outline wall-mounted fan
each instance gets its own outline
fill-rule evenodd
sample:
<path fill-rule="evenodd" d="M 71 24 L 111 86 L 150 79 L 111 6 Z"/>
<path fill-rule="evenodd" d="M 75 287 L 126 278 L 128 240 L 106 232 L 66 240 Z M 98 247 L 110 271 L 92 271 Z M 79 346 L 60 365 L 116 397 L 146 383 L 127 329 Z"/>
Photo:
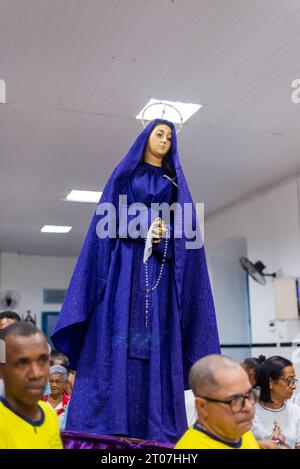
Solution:
<path fill-rule="evenodd" d="M 244 257 L 240 257 L 240 263 L 244 270 L 256 281 L 262 285 L 266 284 L 266 278 L 264 277 L 271 277 L 276 278 L 276 273 L 272 273 L 268 274 L 263 272 L 266 267 L 260 260 L 255 263 L 253 263 L 248 259 Z"/>
<path fill-rule="evenodd" d="M 1 309 L 8 310 L 12 310 L 16 308 L 19 304 L 21 299 L 20 295 L 17 291 L 13 290 L 8 290 L 0 292 L 0 305 Z"/>

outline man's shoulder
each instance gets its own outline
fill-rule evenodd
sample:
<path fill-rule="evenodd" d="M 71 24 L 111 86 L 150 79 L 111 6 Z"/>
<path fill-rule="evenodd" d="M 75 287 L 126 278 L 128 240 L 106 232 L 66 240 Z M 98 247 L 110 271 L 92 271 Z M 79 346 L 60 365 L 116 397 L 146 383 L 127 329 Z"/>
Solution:
<path fill-rule="evenodd" d="M 199 438 L 199 432 L 192 427 L 189 427 L 188 430 L 187 430 L 176 444 L 174 449 L 195 449 L 200 446 L 195 446 L 195 444 L 198 444 Z"/>
<path fill-rule="evenodd" d="M 3 416 L 5 412 L 5 408 L 2 402 L 1 397 L 0 400 L 0 426 L 1 428 L 4 423 L 4 421 Z"/>
<path fill-rule="evenodd" d="M 190 427 L 178 442 L 175 447 L 175 449 L 226 449 L 227 445 L 216 437 L 202 429 L 198 429 L 193 427 Z"/>
<path fill-rule="evenodd" d="M 15 431 L 16 426 L 19 422 L 16 422 L 16 418 L 19 419 L 10 408 L 6 406 L 4 402 L 4 398 L 3 395 L 0 399 L 0 431 L 1 435 L 6 434 L 12 431 Z"/>
<path fill-rule="evenodd" d="M 188 429 L 181 438 L 176 445 L 174 449 L 215 449 L 220 447 L 224 447 L 224 444 L 214 438 L 204 431 L 193 427 L 189 427 Z"/>
<path fill-rule="evenodd" d="M 175 447 L 175 449 L 228 449 L 232 448 L 245 449 L 259 449 L 258 445 L 251 431 L 249 431 L 244 434 L 240 443 L 236 445 L 227 444 L 226 442 L 219 439 L 219 438 L 209 434 L 204 431 L 199 431 L 191 427 L 190 427 L 178 442 Z"/>
<path fill-rule="evenodd" d="M 250 430 L 243 434 L 242 438 L 242 442 L 241 449 L 259 449 L 258 443 L 257 442 L 252 432 Z"/>
<path fill-rule="evenodd" d="M 55 418 L 56 420 L 57 416 L 55 410 L 46 402 L 42 401 L 38 401 L 38 404 L 43 411 L 45 415 L 46 418 L 51 418 L 51 419 Z"/>
<path fill-rule="evenodd" d="M 14 412 L 13 410 L 9 408 L 9 407 L 5 402 L 3 396 L 0 399 L 0 416 L 4 417 L 5 415 L 6 419 L 9 415 L 10 420 L 13 416 L 14 417 L 18 419 L 22 419 L 22 417 Z M 41 401 L 38 401 L 38 405 L 42 410 L 45 416 L 45 420 L 53 419 L 57 418 L 56 414 L 52 407 L 45 402 Z M 0 424 L 6 421 L 7 424 L 7 420 L 0 418 Z M 23 420 L 26 421 L 26 419 Z"/>
<path fill-rule="evenodd" d="M 8 412 L 11 412 L 9 408 L 5 405 L 3 401 L 4 401 L 4 397 L 2 396 L 0 396 L 0 414 L 2 415 Z"/>

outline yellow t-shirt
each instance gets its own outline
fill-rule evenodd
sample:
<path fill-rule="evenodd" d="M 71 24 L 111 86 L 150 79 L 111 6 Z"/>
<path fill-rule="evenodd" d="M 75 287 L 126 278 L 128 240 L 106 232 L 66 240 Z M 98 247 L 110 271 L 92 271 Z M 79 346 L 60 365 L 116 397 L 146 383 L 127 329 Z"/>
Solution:
<path fill-rule="evenodd" d="M 6 401 L 2 398 L 0 402 L 0 449 L 63 449 L 59 428 L 58 419 L 55 412 L 47 403 L 40 401 L 38 403 L 42 411 L 42 416 L 40 422 L 33 422 L 28 419 L 22 418 L 10 409 Z"/>
<path fill-rule="evenodd" d="M 175 449 L 260 449 L 254 437 L 250 431 L 246 432 L 242 437 L 240 442 L 236 444 L 229 444 L 206 432 L 199 427 L 195 426 L 195 428 L 192 427 L 187 430 L 180 440 L 176 443 Z"/>

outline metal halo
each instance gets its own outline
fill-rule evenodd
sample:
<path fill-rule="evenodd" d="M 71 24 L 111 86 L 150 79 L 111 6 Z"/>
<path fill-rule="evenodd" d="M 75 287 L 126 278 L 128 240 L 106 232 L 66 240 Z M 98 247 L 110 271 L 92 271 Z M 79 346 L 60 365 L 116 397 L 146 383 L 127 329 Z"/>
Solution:
<path fill-rule="evenodd" d="M 183 126 L 183 120 L 182 115 L 178 109 L 174 106 L 168 103 L 166 103 L 162 101 L 159 102 L 153 103 L 146 106 L 142 113 L 141 120 L 143 127 L 144 128 L 145 128 L 147 124 L 146 124 L 144 119 L 144 115 L 147 109 L 153 106 L 160 105 L 164 105 L 164 106 L 161 119 L 164 119 L 165 109 L 165 107 L 170 107 L 175 110 L 178 114 L 180 118 L 180 121 L 178 129 L 176 129 L 176 125 L 177 124 L 173 123 L 175 127 L 177 135 L 179 133 Z M 152 120 L 153 120 L 152 118 L 149 122 Z M 156 118 L 159 119 L 159 117 Z"/>

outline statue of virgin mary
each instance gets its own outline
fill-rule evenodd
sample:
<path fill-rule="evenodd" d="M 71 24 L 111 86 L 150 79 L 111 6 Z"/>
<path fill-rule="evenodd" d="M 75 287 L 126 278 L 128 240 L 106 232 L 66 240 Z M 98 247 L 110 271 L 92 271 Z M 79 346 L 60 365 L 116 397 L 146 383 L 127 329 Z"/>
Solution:
<path fill-rule="evenodd" d="M 182 228 L 189 223 L 199 232 L 195 207 L 179 161 L 175 125 L 167 120 L 153 120 L 139 135 L 128 152 L 113 172 L 105 187 L 77 262 L 52 338 L 55 347 L 69 357 L 71 367 L 76 369 L 76 378 L 70 403 L 66 429 L 97 434 L 119 435 L 162 442 L 175 442 L 185 432 L 187 425 L 185 408 L 184 389 L 188 389 L 188 372 L 193 363 L 207 354 L 220 353 L 215 313 L 203 243 L 191 243 L 191 239 Z M 129 209 L 127 219 L 128 229 L 124 235 L 124 224 L 120 216 L 120 198 L 126 198 L 128 208 L 133 204 L 143 207 L 144 216 L 139 218 L 140 237 L 129 229 L 133 219 Z M 115 235 L 110 228 L 104 237 L 100 229 L 109 205 L 115 208 Z M 162 203 L 177 206 L 166 221 L 158 207 Z M 177 221 L 187 203 L 192 207 L 190 221 Z"/>

